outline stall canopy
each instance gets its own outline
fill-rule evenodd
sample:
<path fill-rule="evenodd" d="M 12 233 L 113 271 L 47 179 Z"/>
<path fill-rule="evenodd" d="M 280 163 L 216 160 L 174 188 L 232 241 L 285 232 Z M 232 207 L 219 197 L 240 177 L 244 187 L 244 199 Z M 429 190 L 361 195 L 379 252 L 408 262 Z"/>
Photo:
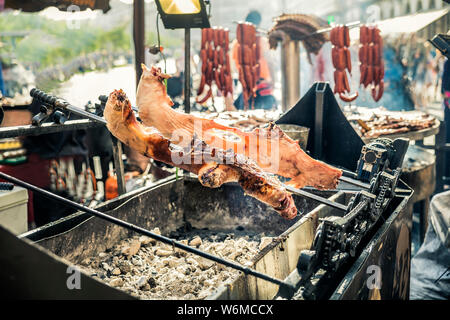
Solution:
<path fill-rule="evenodd" d="M 447 14 L 449 10 L 447 7 L 443 9 L 422 13 L 420 13 L 404 16 L 388 19 L 381 21 L 377 24 L 382 33 L 382 34 L 399 33 L 414 33 L 418 32 L 440 18 Z"/>
<path fill-rule="evenodd" d="M 48 0 L 6 0 L 4 4 L 4 8 L 7 8 L 21 10 L 25 12 L 35 12 L 40 11 L 48 7 L 52 6 L 56 7 L 61 10 L 67 10 L 68 6 L 74 5 L 78 6 L 82 10 L 89 8 L 93 10 L 98 9 L 102 10 L 105 13 L 110 10 L 109 0 Z"/>
<path fill-rule="evenodd" d="M 407 33 L 416 33 L 420 31 L 447 14 L 449 14 L 449 8 L 442 9 L 426 12 L 397 17 L 379 21 L 375 23 L 381 31 L 382 35 L 398 34 Z M 355 28 L 350 30 L 350 35 L 351 39 L 359 39 L 359 28 Z"/>

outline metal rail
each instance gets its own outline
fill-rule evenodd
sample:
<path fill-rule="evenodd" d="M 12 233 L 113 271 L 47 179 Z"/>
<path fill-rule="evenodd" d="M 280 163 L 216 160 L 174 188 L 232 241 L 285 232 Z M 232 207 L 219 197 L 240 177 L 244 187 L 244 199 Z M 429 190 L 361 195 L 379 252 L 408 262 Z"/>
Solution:
<path fill-rule="evenodd" d="M 63 131 L 67 131 L 92 128 L 97 127 L 103 126 L 103 124 L 91 120 L 85 119 L 80 120 L 71 120 L 67 121 L 63 124 L 45 123 L 40 126 L 26 125 L 21 126 L 3 127 L 0 128 L 0 139 L 7 138 L 11 138 L 21 136 L 35 136 L 39 135 L 59 132 Z"/>
<path fill-rule="evenodd" d="M 99 218 L 120 226 L 151 238 L 173 246 L 183 250 L 213 261 L 234 269 L 241 271 L 247 275 L 251 275 L 278 285 L 283 288 L 291 291 L 296 289 L 293 285 L 284 281 L 259 272 L 248 267 L 243 266 L 237 263 L 226 260 L 222 258 L 189 246 L 167 237 L 154 233 L 143 228 L 88 207 L 82 205 L 40 188 L 8 175 L 4 173 L 0 172 L 0 178 L 25 188 L 29 190 L 40 194 L 46 197 L 64 204 L 75 209 L 85 212 Z"/>
<path fill-rule="evenodd" d="M 9 138 L 21 136 L 39 135 L 67 131 L 91 128 L 105 126 L 107 123 L 104 118 L 92 113 L 72 105 L 68 102 L 55 96 L 49 94 L 39 89 L 33 88 L 30 92 L 30 96 L 38 102 L 49 108 L 53 111 L 60 109 L 70 112 L 87 119 L 66 121 L 62 124 L 52 123 L 44 123 L 37 125 L 31 125 L 7 127 L 0 128 L 0 138 Z M 118 192 L 121 195 L 126 193 L 123 164 L 122 161 L 122 145 L 120 141 L 114 138 L 113 141 L 113 153 L 118 183 Z M 100 96 L 99 99 L 102 103 L 106 103 L 108 96 Z"/>

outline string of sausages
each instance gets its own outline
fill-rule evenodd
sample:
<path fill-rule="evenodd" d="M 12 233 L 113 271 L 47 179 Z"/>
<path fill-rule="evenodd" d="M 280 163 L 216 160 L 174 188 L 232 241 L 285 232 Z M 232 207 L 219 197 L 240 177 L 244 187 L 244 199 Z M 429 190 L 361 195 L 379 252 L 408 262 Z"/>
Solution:
<path fill-rule="evenodd" d="M 231 74 L 229 55 L 229 31 L 226 29 L 216 27 L 214 28 L 203 28 L 202 32 L 200 58 L 202 63 L 201 71 L 202 73 L 200 84 L 197 93 L 197 103 L 205 103 L 208 99 L 212 97 L 212 83 L 214 81 L 219 91 L 225 96 L 233 91 L 233 84 Z M 201 96 L 205 90 L 205 84 L 209 87 L 207 92 L 202 98 Z"/>
<path fill-rule="evenodd" d="M 351 90 L 347 76 L 346 69 L 350 75 L 352 70 L 350 50 L 348 48 L 350 44 L 349 28 L 344 25 L 340 25 L 331 29 L 330 34 L 330 40 L 332 44 L 332 62 L 335 69 L 334 74 L 335 87 L 333 92 L 339 94 L 340 99 L 346 102 L 354 101 L 358 96 L 358 91 L 349 96 L 345 92 L 349 94 Z"/>
<path fill-rule="evenodd" d="M 370 85 L 372 85 L 371 93 L 375 102 L 378 102 L 382 97 L 384 89 L 384 63 L 382 58 L 383 52 L 383 41 L 380 34 L 380 30 L 375 26 L 368 26 L 364 25 L 360 27 L 360 46 L 359 50 L 360 70 L 360 83 L 366 88 Z"/>
<path fill-rule="evenodd" d="M 260 66 L 258 62 L 260 58 L 260 48 L 256 33 L 256 29 L 254 25 L 250 23 L 238 23 L 236 32 L 237 40 L 237 56 L 238 64 L 237 66 L 239 74 L 239 80 L 243 88 L 244 109 L 248 110 L 249 101 L 250 97 L 256 97 L 257 83 L 260 77 Z M 251 108 L 254 108 L 253 103 Z"/>

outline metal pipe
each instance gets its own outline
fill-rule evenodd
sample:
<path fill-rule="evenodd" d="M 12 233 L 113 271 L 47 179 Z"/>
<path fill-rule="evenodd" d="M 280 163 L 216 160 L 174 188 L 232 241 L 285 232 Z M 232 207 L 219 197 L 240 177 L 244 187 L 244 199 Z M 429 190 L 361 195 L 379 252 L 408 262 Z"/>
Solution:
<path fill-rule="evenodd" d="M 103 124 L 91 120 L 85 119 L 80 120 L 73 120 L 67 121 L 63 124 L 48 123 L 44 123 L 40 126 L 26 125 L 21 126 L 3 127 L 0 128 L 0 139 L 7 138 L 11 138 L 21 136 L 34 136 L 65 131 L 77 130 L 91 128 L 95 128 L 103 126 Z"/>
<path fill-rule="evenodd" d="M 118 187 L 118 195 L 122 195 L 126 193 L 126 187 L 124 173 L 124 165 L 122 159 L 122 153 L 123 155 L 122 147 L 122 143 L 116 138 L 112 136 L 113 144 L 113 153 L 114 165 L 116 170 L 116 174 Z"/>
<path fill-rule="evenodd" d="M 344 205 L 330 200 L 314 194 L 307 192 L 303 190 L 299 189 L 286 185 L 284 185 L 284 188 L 288 191 L 299 196 L 305 197 L 316 201 L 329 206 L 343 211 L 347 211 L 348 207 Z"/>
<path fill-rule="evenodd" d="M 282 73 L 282 108 L 283 112 L 288 110 L 297 103 L 300 97 L 300 49 L 299 42 L 291 39 L 286 34 L 286 37 L 282 44 L 281 51 Z"/>
<path fill-rule="evenodd" d="M 324 110 L 324 94 L 328 84 L 323 82 L 317 82 L 315 90 L 315 113 L 314 136 L 314 157 L 319 160 L 324 160 L 322 159 L 323 149 L 323 136 Z"/>
<path fill-rule="evenodd" d="M 107 221 L 151 238 L 173 246 L 183 250 L 224 265 L 243 272 L 248 275 L 251 275 L 278 285 L 290 290 L 295 290 L 293 285 L 279 279 L 274 278 L 249 268 L 208 253 L 181 243 L 177 241 L 161 235 L 154 233 L 143 228 L 88 207 L 82 205 L 62 197 L 13 177 L 1 172 L 0 173 L 0 178 L 8 181 L 49 198 L 53 200 L 58 201 L 70 207 L 87 213 Z"/>
<path fill-rule="evenodd" d="M 184 107 L 185 113 L 190 113 L 190 98 L 191 94 L 190 87 L 190 28 L 185 28 L 185 53 L 184 80 Z"/>
<path fill-rule="evenodd" d="M 142 72 L 141 63 L 145 63 L 145 5 L 144 0 L 134 0 L 133 5 L 133 36 L 135 52 L 135 61 L 136 83 L 136 89 L 139 82 Z"/>
<path fill-rule="evenodd" d="M 370 185 L 361 181 L 353 179 L 349 177 L 343 176 L 342 175 L 339 179 L 339 180 L 347 183 L 350 184 L 354 185 L 366 190 L 370 189 Z"/>

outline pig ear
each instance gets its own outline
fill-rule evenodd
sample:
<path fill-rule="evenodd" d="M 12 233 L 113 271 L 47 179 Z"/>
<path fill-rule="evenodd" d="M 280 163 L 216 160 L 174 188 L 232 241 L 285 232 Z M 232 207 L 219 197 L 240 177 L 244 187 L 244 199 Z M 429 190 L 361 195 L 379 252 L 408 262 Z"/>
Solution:
<path fill-rule="evenodd" d="M 146 65 L 142 63 L 141 65 L 142 71 L 141 79 L 145 79 L 151 76 L 151 71 Z"/>

